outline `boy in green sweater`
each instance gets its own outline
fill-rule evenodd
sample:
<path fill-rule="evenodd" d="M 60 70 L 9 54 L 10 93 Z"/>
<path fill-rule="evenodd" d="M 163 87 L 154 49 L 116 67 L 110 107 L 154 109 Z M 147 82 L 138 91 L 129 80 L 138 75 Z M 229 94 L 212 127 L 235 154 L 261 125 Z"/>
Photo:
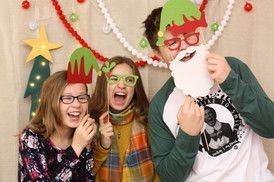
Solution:
<path fill-rule="evenodd" d="M 150 105 L 149 118 L 149 136 L 152 153 L 152 157 L 157 173 L 163 181 L 266 181 L 274 180 L 274 178 L 271 173 L 267 168 L 268 160 L 263 148 L 260 136 L 268 138 L 274 138 L 274 108 L 273 103 L 267 96 L 250 70 L 244 63 L 237 59 L 232 57 L 225 57 L 208 52 L 205 58 L 209 75 L 214 82 L 207 95 L 193 98 L 184 94 L 181 89 L 177 88 L 172 77 L 168 80 L 153 98 Z M 206 26 L 204 19 L 204 11 L 192 16 L 183 12 L 190 8 L 180 9 L 180 17 L 183 13 L 183 23 L 176 25 L 176 18 L 169 17 L 164 20 L 160 20 L 162 8 L 158 8 L 153 10 L 144 22 L 145 28 L 145 35 L 149 42 L 155 54 L 169 65 L 179 53 L 191 47 L 199 47 L 201 44 L 193 38 L 189 40 L 189 34 L 197 36 L 197 27 Z M 210 126 L 204 122 L 205 118 L 204 108 L 205 106 L 213 108 L 219 121 Z M 179 60 L 184 63 L 192 61 L 199 54 L 198 50 L 186 54 Z M 185 75 L 181 74 L 191 80 L 192 75 Z M 226 127 L 222 127 L 221 123 L 226 123 Z M 182 0 L 188 4 L 190 0 Z M 229 131 L 223 128 L 231 128 Z M 184 27 L 186 21 L 188 25 Z M 172 16 L 176 15 L 176 11 Z M 187 4 L 192 8 L 192 5 Z"/>

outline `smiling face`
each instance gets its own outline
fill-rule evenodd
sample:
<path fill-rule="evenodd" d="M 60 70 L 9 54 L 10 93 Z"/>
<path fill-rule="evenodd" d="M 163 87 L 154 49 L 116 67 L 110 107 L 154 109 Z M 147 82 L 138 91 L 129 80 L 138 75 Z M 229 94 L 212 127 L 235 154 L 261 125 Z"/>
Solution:
<path fill-rule="evenodd" d="M 127 107 L 131 102 L 132 99 L 134 95 L 135 86 L 128 86 L 124 83 L 127 81 L 126 78 L 121 78 L 119 82 L 113 84 L 109 84 L 109 90 L 108 88 L 109 98 L 109 104 L 111 108 L 112 112 L 118 112 L 122 111 L 127 108 Z M 120 75 L 124 76 L 129 75 L 133 75 L 133 72 L 131 68 L 128 64 L 124 63 L 123 63 L 115 66 L 110 75 Z M 129 82 L 132 80 L 128 80 Z"/>
<path fill-rule="evenodd" d="M 216 123 L 217 121 L 216 117 L 216 113 L 213 108 L 211 108 L 207 107 L 206 109 L 205 107 L 205 123 L 209 124 L 208 125 L 213 127 Z"/>
<path fill-rule="evenodd" d="M 66 86 L 62 94 L 63 100 L 65 101 L 60 101 L 60 109 L 63 123 L 63 127 L 72 128 L 77 128 L 82 118 L 87 114 L 88 106 L 88 102 L 85 102 L 86 100 L 86 99 L 82 97 L 83 95 L 87 94 L 87 90 L 85 84 L 78 83 L 76 84 L 70 84 Z M 68 100 L 70 96 L 74 96 L 75 97 L 79 96 L 80 94 L 81 96 L 80 98 L 74 98 L 73 102 L 69 104 L 65 104 L 64 102 L 66 102 L 64 99 Z M 81 103 L 78 100 L 79 99 Z"/>

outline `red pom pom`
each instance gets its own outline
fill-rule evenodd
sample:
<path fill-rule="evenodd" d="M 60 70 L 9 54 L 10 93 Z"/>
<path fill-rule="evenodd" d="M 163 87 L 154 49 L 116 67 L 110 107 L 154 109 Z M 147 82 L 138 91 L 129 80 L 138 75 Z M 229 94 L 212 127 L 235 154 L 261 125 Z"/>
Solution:
<path fill-rule="evenodd" d="M 245 6 L 244 4 L 244 9 L 246 12 L 250 12 L 251 11 L 253 7 L 251 3 L 246 2 Z"/>
<path fill-rule="evenodd" d="M 82 3 L 86 1 L 85 0 L 77 0 L 78 3 Z"/>
<path fill-rule="evenodd" d="M 31 6 L 30 5 L 29 1 L 25 0 L 22 2 L 22 8 L 27 9 Z"/>

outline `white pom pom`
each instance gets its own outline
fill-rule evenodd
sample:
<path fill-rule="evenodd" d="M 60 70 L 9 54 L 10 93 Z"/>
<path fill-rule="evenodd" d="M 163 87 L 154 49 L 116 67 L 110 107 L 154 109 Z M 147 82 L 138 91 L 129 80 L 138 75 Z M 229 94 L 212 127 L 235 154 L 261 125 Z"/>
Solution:
<path fill-rule="evenodd" d="M 132 52 L 133 48 L 130 44 L 127 48 L 128 50 L 128 51 Z"/>
<path fill-rule="evenodd" d="M 122 34 L 120 32 L 116 34 L 116 36 L 119 40 L 120 39 L 122 38 Z"/>
<path fill-rule="evenodd" d="M 137 55 L 137 51 L 138 50 L 134 49 L 131 51 L 134 56 Z"/>
<path fill-rule="evenodd" d="M 116 27 L 113 28 L 113 33 L 116 34 L 120 33 L 119 32 L 119 29 Z"/>
<path fill-rule="evenodd" d="M 122 37 L 122 39 L 121 37 L 119 41 L 122 43 L 124 43 L 126 41 L 124 37 Z"/>
<path fill-rule="evenodd" d="M 102 1 L 98 3 L 99 8 L 104 9 L 102 8 L 106 8 L 105 7 Z"/>
<path fill-rule="evenodd" d="M 215 34 L 218 38 L 221 34 L 221 33 L 219 30 L 215 32 Z"/>
<path fill-rule="evenodd" d="M 115 23 L 111 23 L 110 25 L 111 29 L 113 29 L 117 26 L 116 25 Z"/>
<path fill-rule="evenodd" d="M 148 64 L 152 64 L 153 62 L 154 61 L 150 58 L 148 58 L 147 62 Z"/>
<path fill-rule="evenodd" d="M 29 24 L 29 28 L 30 30 L 34 30 L 38 29 L 38 26 L 39 24 L 37 20 L 32 20 L 34 21 L 30 21 Z"/>
<path fill-rule="evenodd" d="M 126 40 L 123 44 L 123 45 L 126 49 L 129 45 L 129 44 Z"/>
<path fill-rule="evenodd" d="M 108 25 L 104 25 L 102 29 L 103 33 L 107 34 L 110 33 L 111 29 Z"/>
<path fill-rule="evenodd" d="M 148 56 L 144 55 L 143 55 L 141 59 L 144 61 L 147 61 L 148 60 Z"/>
<path fill-rule="evenodd" d="M 158 66 L 158 62 L 157 61 L 153 61 L 153 66 L 156 67 Z"/>
<path fill-rule="evenodd" d="M 101 9 L 101 12 L 104 14 L 108 14 L 108 11 L 105 7 Z"/>

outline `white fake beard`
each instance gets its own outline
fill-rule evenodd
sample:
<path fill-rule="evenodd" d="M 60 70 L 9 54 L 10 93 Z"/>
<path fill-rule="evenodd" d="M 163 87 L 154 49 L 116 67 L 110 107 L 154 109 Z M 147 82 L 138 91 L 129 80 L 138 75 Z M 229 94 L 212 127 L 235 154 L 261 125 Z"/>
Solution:
<path fill-rule="evenodd" d="M 198 46 L 191 46 L 187 48 L 187 49 L 180 52 L 178 54 L 175 59 L 171 62 L 169 67 L 171 71 L 171 74 L 174 79 L 176 87 L 181 90 L 185 95 L 189 95 L 195 98 L 201 96 L 205 96 L 209 94 L 210 90 L 210 88 L 214 85 L 214 81 L 211 78 L 208 71 L 206 59 L 205 57 L 207 52 L 205 45 L 202 44 Z M 196 51 L 195 55 L 189 60 L 185 62 L 184 63 L 181 59 L 187 54 L 185 53 L 191 53 L 195 52 Z"/>

